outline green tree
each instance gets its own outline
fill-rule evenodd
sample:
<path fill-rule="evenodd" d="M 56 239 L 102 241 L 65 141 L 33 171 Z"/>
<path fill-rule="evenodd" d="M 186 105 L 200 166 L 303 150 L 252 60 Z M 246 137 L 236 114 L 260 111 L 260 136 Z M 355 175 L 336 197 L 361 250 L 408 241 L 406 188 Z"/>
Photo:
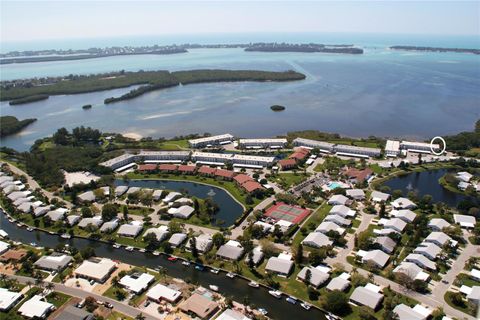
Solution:
<path fill-rule="evenodd" d="M 299 265 L 303 262 L 303 247 L 301 243 L 297 246 L 295 253 L 295 263 Z"/>
<path fill-rule="evenodd" d="M 218 248 L 225 243 L 225 238 L 223 234 L 218 232 L 212 236 L 212 238 L 213 244 Z"/>
<path fill-rule="evenodd" d="M 105 221 L 110 221 L 116 218 L 117 218 L 118 212 L 118 205 L 116 204 L 108 203 L 102 206 L 102 220 Z"/>
<path fill-rule="evenodd" d="M 346 294 L 338 290 L 334 290 L 328 292 L 322 296 L 321 304 L 323 308 L 335 314 L 342 315 L 347 314 L 350 310 L 350 308 Z"/>

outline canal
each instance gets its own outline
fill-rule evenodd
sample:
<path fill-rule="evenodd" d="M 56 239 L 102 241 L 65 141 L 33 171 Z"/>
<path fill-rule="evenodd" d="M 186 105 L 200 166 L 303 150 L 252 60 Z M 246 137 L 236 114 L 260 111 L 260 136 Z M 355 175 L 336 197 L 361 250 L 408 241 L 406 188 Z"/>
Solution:
<path fill-rule="evenodd" d="M 405 197 L 411 190 L 420 198 L 427 194 L 432 196 L 433 202 L 442 202 L 451 207 L 457 207 L 458 203 L 464 200 L 469 200 L 475 203 L 479 203 L 479 200 L 468 196 L 450 191 L 444 188 L 439 184 L 438 180 L 450 171 L 449 169 L 435 169 L 437 170 L 432 170 L 420 172 L 414 172 L 394 178 L 383 183 L 384 186 L 388 186 L 392 191 L 397 190 L 401 190 Z"/>
<path fill-rule="evenodd" d="M 214 274 L 208 271 L 199 271 L 194 268 L 193 264 L 188 267 L 182 265 L 180 260 L 173 262 L 168 261 L 165 255 L 155 256 L 150 253 L 142 253 L 138 251 L 128 252 L 121 248 L 117 249 L 106 243 L 80 238 L 64 239 L 57 235 L 53 235 L 37 230 L 30 232 L 8 221 L 4 212 L 0 209 L 0 228 L 7 232 L 11 240 L 26 243 L 36 242 L 39 246 L 54 248 L 60 243 L 81 249 L 87 247 L 93 247 L 97 256 L 118 260 L 129 264 L 151 268 L 164 267 L 169 276 L 182 279 L 189 279 L 193 282 L 206 287 L 211 284 L 218 286 L 220 293 L 242 303 L 247 301 L 257 308 L 262 307 L 266 309 L 272 319 L 299 320 L 322 320 L 326 319 L 324 315 L 320 310 L 312 308 L 308 311 L 304 310 L 299 304 L 293 305 L 285 301 L 285 297 L 281 299 L 277 299 L 268 294 L 268 289 L 263 287 L 255 288 L 248 286 L 248 281 L 238 277 L 231 279 L 225 276 L 224 272 Z"/>
<path fill-rule="evenodd" d="M 241 204 L 238 203 L 229 193 L 222 189 L 217 187 L 194 182 L 184 181 L 160 180 L 132 180 L 128 181 L 120 180 L 115 180 L 115 186 L 124 185 L 131 187 L 135 187 L 168 190 L 185 193 L 189 196 L 194 196 L 201 199 L 210 198 L 217 204 L 219 209 L 215 215 L 215 221 L 211 224 L 221 227 L 227 227 L 233 225 L 237 218 L 238 218 L 243 214 L 244 210 Z"/>

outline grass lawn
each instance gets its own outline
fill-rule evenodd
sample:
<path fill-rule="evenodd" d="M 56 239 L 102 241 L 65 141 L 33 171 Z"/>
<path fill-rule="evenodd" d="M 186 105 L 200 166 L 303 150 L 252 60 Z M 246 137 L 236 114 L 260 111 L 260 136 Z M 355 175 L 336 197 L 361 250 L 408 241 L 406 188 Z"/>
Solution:
<path fill-rule="evenodd" d="M 73 297 L 70 296 L 62 293 L 56 292 L 52 293 L 50 293 L 46 298 L 48 302 L 54 305 L 57 309 L 67 302 L 69 300 Z"/>
<path fill-rule="evenodd" d="M 281 173 L 271 177 L 271 180 L 278 183 L 279 184 L 285 189 L 287 189 L 294 185 L 297 185 L 302 182 L 306 180 L 309 176 L 309 174 L 304 174 L 303 172 L 299 173 L 295 173 L 291 172 L 293 173 Z"/>
<path fill-rule="evenodd" d="M 112 285 L 103 293 L 103 296 L 119 301 L 123 301 L 128 295 L 128 292 L 122 288 L 118 287 L 116 287 Z M 119 299 L 121 293 L 125 298 L 121 299 L 123 300 Z"/>
<path fill-rule="evenodd" d="M 108 317 L 107 316 L 106 320 L 132 320 L 134 319 L 116 311 L 112 311 Z"/>
<path fill-rule="evenodd" d="M 464 273 L 460 273 L 456 278 L 455 280 L 460 282 L 458 286 L 459 288 L 461 285 L 465 285 L 469 287 L 476 286 L 480 286 L 480 282 L 472 279 L 470 276 Z"/>
<path fill-rule="evenodd" d="M 66 267 L 61 273 L 57 273 L 53 279 L 52 281 L 58 283 L 60 283 L 62 277 L 61 276 L 62 274 L 64 279 L 65 278 L 73 272 L 73 268 L 71 267 Z"/>
<path fill-rule="evenodd" d="M 332 207 L 325 202 L 312 214 L 311 214 L 305 222 L 304 227 L 306 227 L 309 231 L 310 232 L 314 230 L 323 220 L 328 214 Z M 297 232 L 297 233 L 294 238 L 292 243 L 292 247 L 294 247 L 298 245 L 306 236 L 304 236 L 301 232 Z"/>
<path fill-rule="evenodd" d="M 470 313 L 466 303 L 465 304 L 461 306 L 455 305 L 452 301 L 452 300 L 451 296 L 453 292 L 447 291 L 444 296 L 444 299 L 447 303 L 449 305 L 453 308 L 454 308 L 463 312 L 467 314 L 474 315 L 473 313 Z"/>

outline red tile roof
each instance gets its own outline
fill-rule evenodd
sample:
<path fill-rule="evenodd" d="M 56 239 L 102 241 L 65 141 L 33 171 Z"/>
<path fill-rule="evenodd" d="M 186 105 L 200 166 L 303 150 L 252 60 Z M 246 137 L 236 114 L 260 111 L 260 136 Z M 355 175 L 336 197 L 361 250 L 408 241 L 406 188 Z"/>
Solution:
<path fill-rule="evenodd" d="M 182 172 L 194 172 L 196 168 L 195 166 L 185 165 L 179 165 L 178 170 Z"/>
<path fill-rule="evenodd" d="M 153 171 L 157 169 L 157 165 L 155 164 L 142 164 L 144 165 L 139 165 L 137 170 L 140 171 Z"/>
<path fill-rule="evenodd" d="M 210 175 L 213 175 L 215 172 L 216 170 L 217 169 L 206 166 L 202 166 L 198 171 L 198 173 Z"/>
<path fill-rule="evenodd" d="M 215 171 L 215 175 L 221 177 L 229 178 L 233 178 L 235 174 L 235 172 L 228 170 L 218 169 Z"/>
<path fill-rule="evenodd" d="M 256 190 L 262 190 L 264 189 L 261 184 L 257 182 L 252 180 L 253 181 L 248 181 L 241 185 L 247 192 L 252 192 Z"/>
<path fill-rule="evenodd" d="M 238 174 L 233 178 L 238 184 L 242 185 L 246 182 L 249 181 L 253 181 L 253 179 L 249 176 L 245 174 Z"/>
<path fill-rule="evenodd" d="M 358 183 L 363 181 L 373 174 L 373 172 L 370 168 L 366 168 L 362 170 L 361 170 L 354 168 L 350 168 L 345 171 L 345 175 L 351 179 L 356 179 Z"/>
<path fill-rule="evenodd" d="M 296 160 L 294 159 L 283 159 L 278 161 L 278 165 L 282 167 L 283 168 L 287 168 L 294 167 L 296 164 Z"/>
<path fill-rule="evenodd" d="M 293 153 L 288 157 L 291 159 L 293 159 L 302 160 L 309 155 L 310 151 L 308 149 L 302 148 L 297 148 L 294 153 Z"/>
<path fill-rule="evenodd" d="M 159 165 L 159 170 L 162 171 L 176 171 L 177 169 L 177 165 L 169 164 L 163 164 Z"/>

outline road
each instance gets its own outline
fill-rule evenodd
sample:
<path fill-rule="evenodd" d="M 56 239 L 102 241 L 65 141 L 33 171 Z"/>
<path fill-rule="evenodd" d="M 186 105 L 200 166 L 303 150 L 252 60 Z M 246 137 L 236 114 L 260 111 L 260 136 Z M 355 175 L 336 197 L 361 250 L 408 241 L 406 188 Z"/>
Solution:
<path fill-rule="evenodd" d="M 73 297 L 85 298 L 91 296 L 98 300 L 111 303 L 113 306 L 114 310 L 123 314 L 130 317 L 135 318 L 140 312 L 139 310 L 125 303 L 117 301 L 113 299 L 90 292 L 84 291 L 80 289 L 76 288 L 68 287 L 62 284 L 51 282 L 55 286 L 53 291 L 55 291 L 69 295 Z M 9 278 L 15 279 L 19 281 L 20 283 L 25 284 L 29 281 L 32 283 L 36 283 L 34 278 L 19 276 L 12 275 L 8 275 Z M 147 320 L 155 320 L 159 319 L 148 314 L 144 313 L 143 314 Z M 44 283 L 50 283 L 45 281 L 44 281 Z"/>
<path fill-rule="evenodd" d="M 231 238 L 234 239 L 243 234 L 243 230 L 248 226 L 248 218 L 252 215 L 254 211 L 259 210 L 261 210 L 265 208 L 269 205 L 275 200 L 275 196 L 270 196 L 258 204 L 247 217 L 243 220 L 241 224 L 231 230 Z"/>
<path fill-rule="evenodd" d="M 406 288 L 393 281 L 378 275 L 373 275 L 375 283 L 383 287 L 389 287 L 393 290 L 418 301 L 433 308 L 442 308 L 447 315 L 460 319 L 476 320 L 475 318 L 449 306 L 444 300 L 444 295 L 448 288 L 448 285 L 440 283 L 434 288 L 430 294 L 421 294 Z M 480 246 L 475 246 L 469 243 L 454 263 L 444 279 L 450 279 L 449 284 L 463 268 L 469 257 L 474 256 L 478 256 Z M 349 236 L 346 247 L 340 250 L 335 257 L 326 259 L 326 262 L 331 265 L 338 263 L 342 264 L 346 271 L 352 272 L 353 266 L 347 260 L 348 255 L 354 250 L 354 233 Z M 375 215 L 362 213 L 362 221 L 355 233 L 357 234 L 367 229 Z M 358 267 L 357 271 L 367 278 L 371 273 Z"/>
<path fill-rule="evenodd" d="M 72 203 L 60 198 L 53 195 L 53 193 L 43 189 L 31 176 L 22 170 L 15 166 L 9 163 L 7 163 L 8 166 L 11 171 L 15 174 L 19 175 L 23 175 L 27 178 L 27 182 L 29 185 L 31 190 L 34 190 L 38 188 L 42 190 L 42 192 L 49 200 L 50 201 L 54 198 L 55 198 L 62 201 L 66 203 L 67 208 L 71 208 L 73 207 Z"/>

